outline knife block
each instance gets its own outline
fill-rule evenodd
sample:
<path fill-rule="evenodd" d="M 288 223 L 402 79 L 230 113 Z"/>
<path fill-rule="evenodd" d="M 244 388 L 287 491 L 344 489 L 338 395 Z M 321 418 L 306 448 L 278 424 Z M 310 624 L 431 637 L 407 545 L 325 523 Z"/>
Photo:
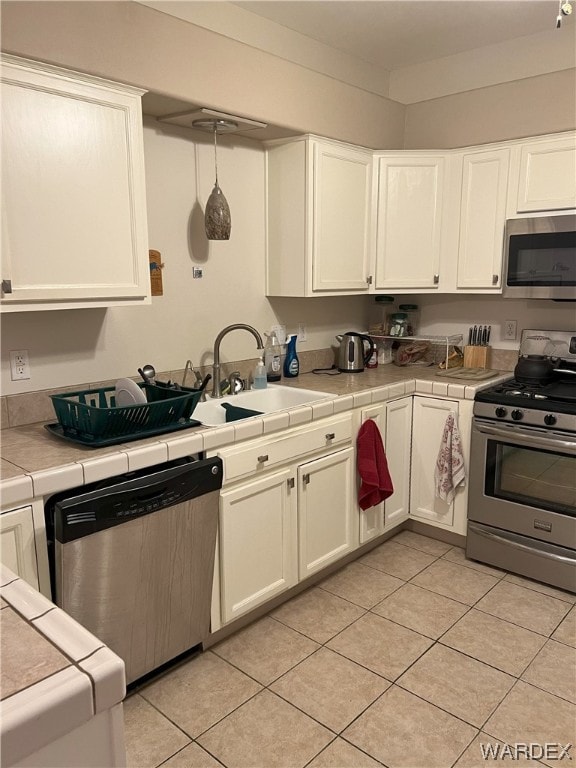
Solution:
<path fill-rule="evenodd" d="M 481 368 L 485 369 L 488 368 L 488 361 L 490 346 L 470 346 L 466 345 L 464 349 L 464 359 L 463 364 L 464 368 Z"/>

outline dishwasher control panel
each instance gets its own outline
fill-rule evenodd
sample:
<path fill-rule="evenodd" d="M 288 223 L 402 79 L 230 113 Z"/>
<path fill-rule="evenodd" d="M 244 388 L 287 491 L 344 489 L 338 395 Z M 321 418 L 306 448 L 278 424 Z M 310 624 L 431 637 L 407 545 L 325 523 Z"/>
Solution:
<path fill-rule="evenodd" d="M 46 509 L 47 529 L 52 531 L 54 541 L 65 543 L 127 522 L 131 519 L 158 512 L 220 489 L 222 485 L 222 460 L 218 457 L 209 459 L 178 460 L 137 472 L 117 477 L 96 484 L 75 489 L 52 498 Z"/>

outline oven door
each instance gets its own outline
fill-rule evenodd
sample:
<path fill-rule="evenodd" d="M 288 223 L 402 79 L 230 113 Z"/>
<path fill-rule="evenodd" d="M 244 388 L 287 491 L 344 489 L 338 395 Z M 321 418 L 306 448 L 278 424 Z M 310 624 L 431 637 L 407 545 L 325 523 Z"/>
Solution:
<path fill-rule="evenodd" d="M 466 556 L 566 590 L 576 591 L 576 443 L 571 436 L 545 433 L 540 430 L 514 426 L 504 427 L 477 418 L 473 421 Z"/>
<path fill-rule="evenodd" d="M 572 436 L 547 433 L 541 430 L 514 426 L 505 427 L 475 418 L 473 424 L 471 450 L 471 464 L 468 519 L 576 550 L 576 442 Z"/>

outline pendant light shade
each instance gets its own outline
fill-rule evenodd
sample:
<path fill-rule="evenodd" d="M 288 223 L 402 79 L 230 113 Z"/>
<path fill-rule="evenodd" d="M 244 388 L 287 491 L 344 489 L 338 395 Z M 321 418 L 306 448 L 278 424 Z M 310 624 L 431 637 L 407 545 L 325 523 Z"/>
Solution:
<path fill-rule="evenodd" d="M 205 213 L 205 229 L 206 235 L 209 240 L 229 240 L 231 232 L 231 217 L 229 205 L 221 189 L 216 180 L 216 182 L 206 204 Z"/>
<path fill-rule="evenodd" d="M 236 130 L 239 126 L 233 120 L 211 119 L 207 120 L 195 120 L 192 125 L 203 130 L 212 130 L 214 138 L 215 184 L 206 204 L 205 213 L 205 230 L 208 240 L 229 240 L 231 232 L 231 217 L 229 205 L 218 183 L 217 148 L 217 134 Z"/>

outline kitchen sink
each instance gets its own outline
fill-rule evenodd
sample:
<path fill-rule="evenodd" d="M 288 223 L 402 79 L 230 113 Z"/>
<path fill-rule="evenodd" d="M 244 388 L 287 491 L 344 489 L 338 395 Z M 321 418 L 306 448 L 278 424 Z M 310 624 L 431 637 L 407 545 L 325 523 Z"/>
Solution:
<path fill-rule="evenodd" d="M 216 426 L 226 423 L 226 411 L 221 404 L 228 403 L 238 407 L 263 413 L 270 413 L 313 403 L 320 400 L 334 398 L 332 394 L 307 389 L 268 384 L 267 389 L 245 391 L 233 396 L 207 400 L 198 404 L 191 417 L 206 426 Z"/>

